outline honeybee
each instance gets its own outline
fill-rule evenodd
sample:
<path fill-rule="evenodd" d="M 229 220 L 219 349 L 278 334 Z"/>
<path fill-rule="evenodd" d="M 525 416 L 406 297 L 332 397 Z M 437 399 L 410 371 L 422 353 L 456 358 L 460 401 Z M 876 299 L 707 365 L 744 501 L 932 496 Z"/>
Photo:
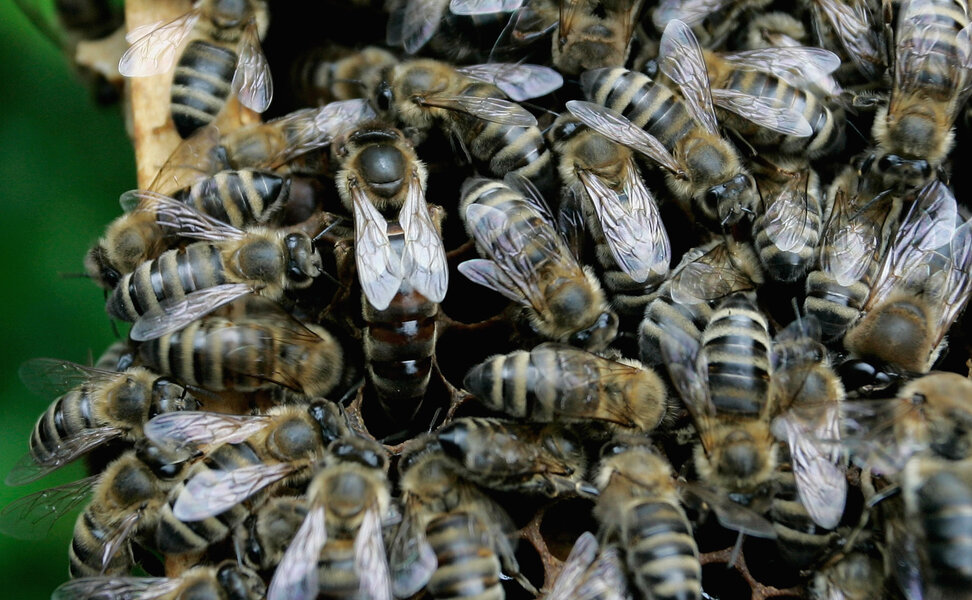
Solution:
<path fill-rule="evenodd" d="M 218 0 L 197 0 L 190 11 L 167 23 L 154 23 L 131 31 L 126 38 L 132 44 L 119 61 L 119 72 L 126 77 L 147 77 L 167 72 L 175 65 L 171 94 L 171 113 L 176 129 L 181 137 L 186 138 L 198 129 L 211 123 L 220 112 L 233 91 L 244 106 L 262 114 L 269 106 L 274 91 L 269 66 L 260 46 L 269 24 L 269 11 L 264 0 L 233 2 Z"/>
<path fill-rule="evenodd" d="M 908 0 L 899 7 L 896 35 L 893 84 L 888 105 L 880 107 L 873 122 L 872 135 L 875 145 L 866 164 L 865 176 L 877 181 L 880 189 L 914 189 L 920 187 L 939 170 L 954 144 L 953 124 L 958 113 L 964 106 L 972 88 L 970 74 L 972 49 L 967 27 L 970 22 L 965 4 L 946 0 Z"/>
<path fill-rule="evenodd" d="M 463 381 L 463 387 L 471 392 L 488 408 L 535 422 L 601 420 L 647 432 L 657 427 L 666 415 L 666 390 L 661 380 L 653 370 L 627 359 L 611 360 L 565 345 L 545 343 L 528 352 L 520 351 L 493 357 L 471 369 Z"/>
<path fill-rule="evenodd" d="M 579 438 L 559 424 L 537 424 L 506 421 L 500 419 L 467 417 L 456 420 L 437 431 L 437 439 L 444 452 L 458 463 L 461 474 L 467 479 L 493 489 L 512 490 L 524 493 L 542 494 L 551 497 L 573 494 L 590 495 L 596 493 L 584 479 L 586 472 L 586 458 Z"/>
<path fill-rule="evenodd" d="M 769 336 L 765 317 L 744 294 L 733 294 L 720 303 L 698 341 L 676 327 L 663 324 L 661 351 L 670 375 L 696 425 L 701 441 L 694 452 L 694 465 L 702 480 L 712 483 L 718 488 L 740 493 L 752 491 L 770 479 L 777 466 L 777 450 L 770 427 L 775 408 L 769 394 L 770 376 Z"/>
<path fill-rule="evenodd" d="M 174 193 L 172 197 L 194 208 L 201 213 L 238 228 L 242 228 L 254 225 L 274 225 L 280 222 L 290 193 L 291 179 L 266 170 L 246 168 L 237 170 L 225 170 L 199 180 L 189 187 Z"/>
<path fill-rule="evenodd" d="M 602 526 L 602 536 L 618 544 L 623 550 L 628 568 L 642 594 L 651 598 L 702 598 L 701 566 L 691 524 L 682 508 L 670 465 L 648 445 L 647 439 L 609 442 L 602 450 L 596 479 L 599 496 L 593 513 Z"/>
<path fill-rule="evenodd" d="M 850 62 L 865 79 L 872 82 L 881 80 L 890 63 L 885 17 L 875 13 L 881 9 L 881 4 L 867 0 L 809 0 L 814 28 L 821 45 L 842 55 L 842 62 Z"/>
<path fill-rule="evenodd" d="M 468 232 L 476 241 L 479 253 L 488 258 L 469 260 L 459 265 L 459 271 L 468 278 L 497 292 L 525 307 L 527 316 L 534 329 L 546 338 L 566 342 L 594 351 L 604 348 L 615 338 L 618 326 L 618 318 L 608 307 L 601 289 L 591 270 L 580 266 L 553 225 L 552 217 L 538 193 L 517 191 L 502 182 L 485 179 L 470 179 L 463 186 L 460 208 Z"/>
<path fill-rule="evenodd" d="M 394 596 L 400 598 L 412 596 L 428 584 L 438 597 L 452 597 L 461 594 L 461 589 L 480 589 L 485 597 L 501 597 L 500 569 L 524 582 L 514 552 L 511 536 L 515 529 L 513 522 L 500 505 L 486 495 L 474 484 L 460 476 L 453 461 L 446 455 L 434 437 L 427 436 L 410 443 L 398 462 L 403 510 L 402 521 L 388 549 Z"/>
<path fill-rule="evenodd" d="M 939 355 L 943 338 L 972 295 L 972 219 L 956 227 L 958 216 L 954 197 L 944 184 L 936 180 L 925 186 L 904 218 L 884 257 L 867 301 L 863 308 L 864 314 L 845 335 L 844 344 L 852 356 L 874 360 L 909 371 L 923 373 L 929 371 Z"/>
<path fill-rule="evenodd" d="M 553 583 L 549 593 L 544 597 L 548 600 L 563 600 L 569 598 L 585 598 L 601 600 L 624 600 L 630 597 L 627 590 L 628 584 L 617 548 L 613 546 L 600 548 L 596 538 L 589 532 L 584 532 L 576 540 L 570 553 L 564 563 L 561 571 Z"/>
<path fill-rule="evenodd" d="M 372 95 L 378 111 L 390 120 L 423 134 L 436 127 L 459 142 L 468 157 L 477 162 L 476 166 L 497 177 L 513 172 L 525 177 L 544 190 L 553 188 L 554 166 L 534 116 L 514 102 L 509 101 L 498 86 L 464 74 L 448 64 L 433 60 L 417 59 L 400 63 L 386 70 L 382 81 Z M 521 88 L 525 97 L 535 96 L 534 87 L 544 79 L 531 77 L 532 69 L 518 71 L 510 85 Z"/>
<path fill-rule="evenodd" d="M 350 598 L 372 598 L 379 600 L 392 598 L 391 579 L 382 534 L 382 522 L 390 507 L 390 485 L 385 475 L 387 459 L 384 449 L 378 443 L 362 438 L 348 438 L 333 442 L 329 448 L 328 458 L 309 484 L 307 493 L 308 507 L 307 515 L 275 570 L 267 595 L 268 600 L 296 599 L 303 600 L 317 598 L 319 593 Z"/>
<path fill-rule="evenodd" d="M 782 460 L 771 482 L 772 493 L 766 515 L 777 534 L 776 549 L 787 563 L 800 569 L 809 569 L 815 565 L 832 550 L 838 535 L 833 529 L 822 527 L 814 521 L 800 495 L 794 474 L 795 468 L 791 462 Z"/>
<path fill-rule="evenodd" d="M 63 584 L 54 591 L 51 600 L 94 600 L 98 598 L 125 598 L 131 600 L 176 600 L 191 596 L 200 600 L 261 600 L 266 592 L 266 587 L 259 575 L 247 568 L 230 561 L 225 561 L 215 566 L 196 566 L 174 578 L 142 577 L 86 577 Z"/>
<path fill-rule="evenodd" d="M 254 496 L 260 495 L 250 503 L 258 505 L 275 489 L 306 483 L 312 476 L 311 469 L 325 456 L 327 445 L 348 435 L 348 428 L 340 410 L 324 400 L 307 406 L 283 406 L 274 408 L 265 416 L 243 416 L 201 412 L 180 414 L 180 418 L 155 419 L 148 427 L 147 435 L 168 446 L 206 449 L 204 456 L 187 474 L 183 482 L 173 489 L 161 511 L 155 540 L 157 549 L 169 554 L 180 554 L 201 550 L 225 538 L 248 517 L 250 511 L 243 503 Z"/>
<path fill-rule="evenodd" d="M 316 47 L 299 59 L 292 68 L 292 79 L 295 92 L 302 104 L 310 106 L 323 105 L 329 102 L 362 98 L 369 90 L 376 89 L 381 79 L 382 72 L 398 63 L 398 57 L 380 46 L 367 46 L 359 50 L 355 50 L 330 44 L 322 47 Z"/>
<path fill-rule="evenodd" d="M 620 310 L 637 311 L 646 291 L 655 287 L 667 275 L 671 256 L 670 243 L 654 197 L 644 184 L 630 148 L 612 141 L 585 126 L 566 112 L 556 120 L 548 134 L 548 139 L 559 157 L 558 170 L 564 185 L 562 192 L 561 211 L 566 206 L 573 206 L 583 213 L 589 229 L 597 244 L 596 256 L 604 269 L 605 285 L 616 295 L 613 302 Z"/>
<path fill-rule="evenodd" d="M 21 485 L 39 478 L 114 439 L 134 442 L 142 437 L 144 424 L 158 413 L 196 409 L 199 404 L 183 387 L 142 367 L 131 367 L 119 373 L 55 359 L 32 359 L 20 367 L 21 378 L 32 391 L 47 397 L 55 394 L 59 396 L 39 418 L 31 434 L 29 453 L 15 466 L 6 479 L 7 485 Z"/>
<path fill-rule="evenodd" d="M 73 541 L 69 549 L 71 577 L 126 574 L 134 563 L 129 544 L 131 540 L 145 538 L 153 533 L 168 491 L 178 483 L 185 468 L 182 459 L 140 438 L 132 449 L 113 461 L 100 474 L 26 496 L 11 503 L 0 512 L 0 531 L 24 539 L 36 539 L 44 536 L 58 519 L 71 511 L 90 496 L 90 501 L 75 523 Z"/>
<path fill-rule="evenodd" d="M 823 193 L 817 173 L 804 160 L 784 161 L 754 168 L 762 205 L 753 222 L 753 238 L 760 260 L 768 275 L 774 280 L 784 282 L 796 282 L 804 277 L 814 263 L 823 224 Z"/>

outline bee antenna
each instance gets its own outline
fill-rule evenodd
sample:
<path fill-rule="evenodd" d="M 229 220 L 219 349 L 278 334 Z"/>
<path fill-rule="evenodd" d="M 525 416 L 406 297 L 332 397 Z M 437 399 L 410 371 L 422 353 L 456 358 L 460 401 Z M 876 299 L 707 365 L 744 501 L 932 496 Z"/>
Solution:
<path fill-rule="evenodd" d="M 868 139 L 853 123 L 851 120 L 847 120 L 846 123 L 863 141 L 867 141 Z"/>
<path fill-rule="evenodd" d="M 114 336 L 118 339 L 122 339 L 122 337 L 118 328 L 116 320 L 112 319 L 109 319 Z"/>
<path fill-rule="evenodd" d="M 851 215 L 850 219 L 857 219 L 860 215 L 886 196 L 890 194 L 891 190 L 886 190 L 876 195 L 870 200 L 867 202 Z"/>
<path fill-rule="evenodd" d="M 727 570 L 732 569 L 735 565 L 742 547 L 742 543 L 746 534 L 739 530 L 736 541 L 726 566 Z"/>
<path fill-rule="evenodd" d="M 520 105 L 553 115 L 555 117 L 559 117 L 560 113 L 534 103 L 525 101 L 518 102 Z"/>
<path fill-rule="evenodd" d="M 431 434 L 437 420 L 442 410 L 441 406 L 436 409 L 436 410 L 431 419 L 427 432 L 427 434 Z"/>
<path fill-rule="evenodd" d="M 339 405 L 344 406 L 354 397 L 359 389 L 363 386 L 365 382 L 364 378 L 362 378 L 349 389 L 341 398 L 338 402 Z"/>
<path fill-rule="evenodd" d="M 325 236 L 330 230 L 345 220 L 344 216 L 339 216 L 336 220 L 320 232 L 312 239 L 312 243 L 315 243 Z"/>
<path fill-rule="evenodd" d="M 871 497 L 866 502 L 866 507 L 871 508 L 890 497 L 898 494 L 901 492 L 901 488 L 899 484 L 894 484 Z"/>
<path fill-rule="evenodd" d="M 791 296 L 791 306 L 793 309 L 795 317 L 797 321 L 802 321 L 802 316 L 799 309 L 796 298 Z M 802 323 L 801 328 L 802 330 Z"/>

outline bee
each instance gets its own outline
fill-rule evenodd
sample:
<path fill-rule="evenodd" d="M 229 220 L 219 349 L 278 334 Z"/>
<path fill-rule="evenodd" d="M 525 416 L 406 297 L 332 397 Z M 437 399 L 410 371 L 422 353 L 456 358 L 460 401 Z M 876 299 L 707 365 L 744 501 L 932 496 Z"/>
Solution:
<path fill-rule="evenodd" d="M 470 179 L 463 186 L 460 208 L 468 233 L 475 239 L 480 254 L 488 258 L 466 261 L 459 266 L 460 272 L 471 280 L 495 291 L 525 307 L 527 317 L 535 330 L 548 339 L 566 342 L 594 351 L 605 348 L 617 334 L 618 318 L 608 307 L 602 290 L 591 270 L 578 264 L 553 224 L 553 219 L 538 193 L 515 190 L 502 182 L 485 179 Z"/>
<path fill-rule="evenodd" d="M 627 579 L 617 547 L 611 546 L 600 548 L 595 536 L 589 532 L 584 532 L 576 540 L 570 553 L 564 563 L 561 571 L 553 583 L 549 593 L 544 597 L 551 600 L 576 597 L 603 600 L 623 600 L 630 597 L 627 590 Z"/>
<path fill-rule="evenodd" d="M 865 176 L 876 181 L 880 189 L 915 189 L 921 187 L 939 169 L 954 145 L 953 122 L 964 105 L 972 88 L 970 73 L 972 50 L 966 28 L 970 22 L 966 5 L 948 0 L 910 0 L 901 4 L 898 13 L 892 90 L 888 104 L 879 108 L 873 122 L 872 137 L 875 145 L 866 164 Z"/>
<path fill-rule="evenodd" d="M 369 90 L 376 89 L 380 81 L 382 71 L 398 63 L 397 57 L 386 49 L 378 46 L 367 46 L 359 50 L 352 49 L 330 44 L 322 47 L 316 47 L 300 58 L 293 66 L 291 79 L 295 88 L 295 93 L 303 105 L 318 106 L 334 101 L 348 100 L 363 97 Z"/>
<path fill-rule="evenodd" d="M 275 496 L 253 511 L 237 528 L 233 534 L 234 545 L 243 565 L 256 571 L 270 571 L 276 568 L 297 532 L 307 516 L 307 503 L 305 497 L 291 496 Z"/>
<path fill-rule="evenodd" d="M 654 451 L 644 439 L 612 441 L 602 449 L 596 480 L 599 496 L 593 513 L 602 526 L 602 536 L 617 543 L 623 551 L 628 569 L 641 593 L 650 598 L 702 598 L 702 572 L 692 526 L 680 504 L 680 498 L 669 463 Z"/>
<path fill-rule="evenodd" d="M 471 392 L 488 408 L 516 417 L 536 422 L 570 422 L 596 419 L 647 432 L 658 426 L 666 415 L 667 407 L 665 386 L 654 371 L 628 359 L 611 360 L 565 345 L 545 343 L 530 350 L 495 356 L 471 369 L 463 381 L 463 387 Z"/>
<path fill-rule="evenodd" d="M 497 177 L 513 172 L 530 180 L 542 190 L 552 189 L 555 176 L 554 165 L 534 116 L 514 102 L 510 101 L 498 86 L 467 75 L 445 63 L 428 59 L 418 59 L 402 62 L 386 70 L 382 81 L 372 95 L 375 105 L 382 116 L 423 134 L 436 127 L 458 141 L 468 157 L 477 163 L 477 167 Z M 545 79 L 533 77 L 534 69 L 512 71 L 512 86 L 521 89 L 525 97 L 534 97 L 538 92 L 536 88 Z"/>
<path fill-rule="evenodd" d="M 883 259 L 867 302 L 862 309 L 864 314 L 845 335 L 844 344 L 852 356 L 873 360 L 909 371 L 923 373 L 928 372 L 940 353 L 943 338 L 972 295 L 972 220 L 956 226 L 958 215 L 954 197 L 944 184 L 936 180 L 924 187 L 903 220 Z"/>
<path fill-rule="evenodd" d="M 171 492 L 161 511 L 155 539 L 156 547 L 167 554 L 180 554 L 202 550 L 225 538 L 247 518 L 250 512 L 244 502 L 256 495 L 250 503 L 258 506 L 273 490 L 302 484 L 312 477 L 311 468 L 325 456 L 328 444 L 349 434 L 347 424 L 340 410 L 329 401 L 319 401 L 306 406 L 279 406 L 262 416 L 244 416 L 202 412 L 183 412 L 179 418 L 157 418 L 147 427 L 147 435 L 162 445 L 176 448 L 205 449 L 204 456 Z"/>
<path fill-rule="evenodd" d="M 605 272 L 603 276 L 606 285 L 615 295 L 613 302 L 620 312 L 634 312 L 638 310 L 647 290 L 655 288 L 667 274 L 671 257 L 670 243 L 654 197 L 644 184 L 630 149 L 607 138 L 585 126 L 569 113 L 563 113 L 555 122 L 547 136 L 559 159 L 558 170 L 564 185 L 562 192 L 561 211 L 566 206 L 572 206 L 583 214 L 589 230 L 597 244 L 596 255 Z"/>
<path fill-rule="evenodd" d="M 127 38 L 132 44 L 119 61 L 119 72 L 126 77 L 147 77 L 167 72 L 175 65 L 171 91 L 171 116 L 181 138 L 187 138 L 196 130 L 211 123 L 221 111 L 233 91 L 244 106 L 262 114 L 269 106 L 274 91 L 269 66 L 260 46 L 269 24 L 269 11 L 264 0 L 251 0 L 232 2 L 221 0 L 197 0 L 190 11 L 165 24 L 153 24 L 130 32 Z"/>
<path fill-rule="evenodd" d="M 662 0 L 652 14 L 652 22 L 658 32 L 663 32 L 672 21 L 679 20 L 690 26 L 706 48 L 716 48 L 722 46 L 726 40 L 739 26 L 740 20 L 748 13 L 757 13 L 771 2 L 767 0 Z"/>
<path fill-rule="evenodd" d="M 701 479 L 731 492 L 742 493 L 750 492 L 770 480 L 778 464 L 777 450 L 770 427 L 770 420 L 776 411 L 769 393 L 771 371 L 770 342 L 766 318 L 744 294 L 734 294 L 723 300 L 715 310 L 699 341 L 694 339 L 676 327 L 664 325 L 661 351 L 673 382 L 695 422 L 701 442 L 695 449 L 694 464 Z"/>
<path fill-rule="evenodd" d="M 309 236 L 302 232 L 253 227 L 242 230 L 197 212 L 186 205 L 171 198 L 146 191 L 137 191 L 137 195 L 148 200 L 159 224 L 178 231 L 179 235 L 201 240 L 163 253 L 157 258 L 143 263 L 133 272 L 123 276 L 108 299 L 107 310 L 111 316 L 131 322 L 150 312 L 179 314 L 168 327 L 176 328 L 196 318 L 201 310 L 208 311 L 253 291 L 273 300 L 281 300 L 285 291 L 307 288 L 322 271 L 321 259 Z M 196 310 L 187 310 L 177 313 L 170 307 L 194 292 L 200 292 L 205 300 L 195 300 Z M 136 331 L 136 339 L 149 339 L 170 330 L 164 328 L 144 335 Z M 160 278 L 159 286 L 152 282 Z"/>
<path fill-rule="evenodd" d="M 757 197 L 754 180 L 744 166 L 734 147 L 720 135 L 703 54 L 693 33 L 681 21 L 673 21 L 666 29 L 661 41 L 659 66 L 663 73 L 678 84 L 681 95 L 642 74 L 621 68 L 605 68 L 588 71 L 581 75 L 581 85 L 585 95 L 591 102 L 572 100 L 565 105 L 574 116 L 609 139 L 621 143 L 650 158 L 668 172 L 667 183 L 683 209 L 710 227 L 731 227 L 754 213 Z M 766 104 L 761 110 L 766 114 L 782 114 L 790 112 L 751 96 L 746 96 L 754 105 Z"/>
<path fill-rule="evenodd" d="M 307 493 L 308 507 L 306 516 L 275 571 L 267 595 L 268 600 L 317 598 L 319 593 L 332 597 L 391 599 L 391 580 L 382 534 L 382 524 L 391 504 L 390 485 L 386 477 L 387 459 L 384 449 L 378 443 L 362 438 L 348 438 L 332 442 L 325 463 L 310 482 Z"/>
<path fill-rule="evenodd" d="M 886 597 L 884 586 L 884 568 L 880 557 L 860 551 L 854 551 L 826 564 L 815 574 L 809 587 L 810 597 L 815 600 L 879 600 Z"/>
<path fill-rule="evenodd" d="M 710 241 L 692 250 L 693 260 L 684 255 L 679 268 L 670 279 L 670 294 L 675 301 L 684 304 L 719 301 L 734 293 L 753 291 L 765 281 L 765 274 L 757 254 L 750 241 L 738 240 L 732 236 L 724 236 Z"/>
<path fill-rule="evenodd" d="M 867 0 L 808 0 L 814 27 L 821 46 L 825 47 L 841 55 L 841 62 L 851 64 L 869 82 L 880 81 L 891 62 L 889 57 L 888 28 L 889 23 L 885 23 L 886 16 L 876 14 L 881 5 Z"/>
<path fill-rule="evenodd" d="M 824 208 L 821 184 L 816 172 L 803 160 L 784 160 L 777 164 L 768 164 L 754 169 L 761 200 L 761 207 L 753 223 L 753 240 L 761 262 L 767 273 L 773 280 L 790 283 L 803 279 L 814 264 L 822 229 Z"/>
<path fill-rule="evenodd" d="M 144 423 L 159 413 L 196 409 L 199 403 L 182 386 L 147 369 L 133 366 L 119 373 L 55 359 L 33 359 L 23 364 L 20 370 L 22 380 L 36 393 L 49 397 L 54 394 L 60 395 L 39 418 L 31 434 L 28 453 L 13 469 L 5 481 L 9 485 L 21 485 L 39 478 L 112 440 L 118 439 L 133 442 L 142 437 Z"/>
<path fill-rule="evenodd" d="M 54 591 L 51 600 L 93 600 L 97 598 L 127 598 L 133 600 L 176 600 L 190 597 L 202 600 L 261 600 L 266 592 L 266 586 L 256 573 L 231 561 L 226 561 L 214 566 L 196 566 L 173 578 L 141 577 L 86 577 L 63 584 Z"/>
<path fill-rule="evenodd" d="M 440 597 L 462 596 L 464 590 L 477 590 L 486 598 L 502 598 L 503 591 L 500 585 L 501 569 L 524 584 L 530 585 L 520 574 L 511 539 L 515 526 L 503 508 L 473 484 L 459 474 L 453 461 L 446 455 L 434 437 L 426 436 L 411 442 L 401 456 L 398 466 L 403 511 L 402 520 L 388 550 L 394 596 L 400 598 L 412 596 L 429 583 L 429 591 Z"/>
<path fill-rule="evenodd" d="M 438 431 L 437 440 L 446 454 L 456 461 L 463 476 L 472 481 L 489 488 L 544 495 L 554 497 L 570 494 L 593 495 L 595 490 L 583 479 L 586 473 L 586 459 L 580 439 L 567 429 L 557 424 L 533 424 L 496 419 L 467 417 L 455 420 Z"/>
<path fill-rule="evenodd" d="M 470 1 L 460 0 L 393 0 L 388 3 L 389 15 L 386 33 L 386 44 L 391 47 L 404 49 L 407 54 L 412 55 L 425 47 L 435 55 L 457 64 L 473 62 L 480 54 L 478 30 L 501 23 L 505 17 L 502 13 L 517 9 L 523 0 Z"/>

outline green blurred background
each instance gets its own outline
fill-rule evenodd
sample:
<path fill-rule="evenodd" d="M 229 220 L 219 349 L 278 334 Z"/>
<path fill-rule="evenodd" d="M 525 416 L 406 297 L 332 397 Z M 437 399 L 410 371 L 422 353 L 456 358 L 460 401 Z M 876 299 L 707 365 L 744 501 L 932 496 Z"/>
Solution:
<path fill-rule="evenodd" d="M 0 397 L 2 404 L 2 435 L 0 439 L 0 475 L 4 476 L 25 452 L 30 429 L 52 399 L 34 396 L 25 389 L 17 375 L 18 366 L 28 358 L 46 356 L 86 363 L 91 355 L 96 356 L 114 340 L 100 289 L 87 279 L 63 277 L 67 274 L 82 272 L 83 253 L 97 240 L 107 223 L 119 213 L 118 195 L 135 186 L 133 151 L 124 129 L 120 106 L 99 108 L 58 49 L 37 31 L 11 1 L 0 2 L 0 191 L 0 252 L 1 286 Z M 47 599 L 56 586 L 67 579 L 67 551 L 77 509 L 60 520 L 47 537 L 39 541 L 18 541 L 0 534 L 0 579 L 3 599 Z M 27 486 L 12 488 L 0 484 L 0 507 L 26 494 L 83 477 L 81 466 L 74 465 Z"/>

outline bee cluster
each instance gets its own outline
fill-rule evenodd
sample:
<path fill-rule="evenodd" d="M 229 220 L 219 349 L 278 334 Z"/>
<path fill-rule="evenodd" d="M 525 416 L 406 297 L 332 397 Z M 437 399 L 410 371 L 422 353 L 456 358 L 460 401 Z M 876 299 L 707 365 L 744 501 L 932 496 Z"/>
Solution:
<path fill-rule="evenodd" d="M 27 537 L 82 503 L 69 551 L 71 580 L 54 591 L 54 598 L 505 598 L 961 598 L 972 582 L 972 381 L 962 375 L 971 349 L 959 321 L 972 292 L 972 221 L 956 196 L 966 175 L 950 172 L 972 84 L 972 30 L 967 5 L 951 0 L 804 0 L 795 6 L 763 0 L 357 0 L 310 7 L 252 0 L 200 0 L 169 22 L 131 23 L 146 2 L 130 1 L 127 48 L 116 63 L 129 84 L 141 189 L 121 194 L 124 210 L 84 259 L 88 274 L 106 293 L 108 315 L 133 326 L 94 366 L 37 358 L 20 369 L 26 385 L 53 399 L 7 483 L 24 484 L 85 456 L 93 476 L 16 501 L 0 512 L 0 531 Z M 86 27 L 64 5 L 61 26 L 79 37 L 118 16 L 92 0 Z M 138 123 L 150 103 L 167 107 L 165 132 Z M 152 163 L 166 134 L 181 139 L 163 162 Z M 165 92 L 138 82 L 155 77 L 166 79 Z"/>

